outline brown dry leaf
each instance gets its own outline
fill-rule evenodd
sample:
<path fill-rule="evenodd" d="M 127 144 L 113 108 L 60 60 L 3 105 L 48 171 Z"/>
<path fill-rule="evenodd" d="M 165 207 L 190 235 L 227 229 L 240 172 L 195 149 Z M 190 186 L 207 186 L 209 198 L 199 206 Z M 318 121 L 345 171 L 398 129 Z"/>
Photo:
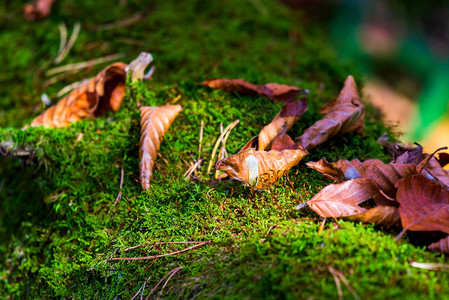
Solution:
<path fill-rule="evenodd" d="M 338 134 L 343 134 L 354 131 L 363 135 L 364 129 L 364 119 L 365 113 L 363 104 L 360 101 L 360 97 L 358 93 L 356 84 L 352 76 L 348 76 L 342 89 L 337 99 L 333 101 L 322 109 L 320 111 L 327 114 L 324 117 L 306 130 L 300 137 L 296 138 L 296 141 L 302 144 L 307 150 L 312 149 L 328 140 L 330 138 Z"/>
<path fill-rule="evenodd" d="M 227 173 L 232 178 L 243 182 L 254 189 L 265 189 L 277 182 L 277 180 L 290 170 L 293 166 L 297 165 L 302 158 L 308 153 L 302 148 L 296 149 L 291 149 L 280 151 L 270 150 L 272 151 L 257 151 L 253 148 L 248 149 L 226 158 L 217 162 L 215 166 L 216 169 Z"/>
<path fill-rule="evenodd" d="M 424 159 L 422 146 L 416 143 L 417 147 L 409 146 L 403 146 L 395 145 L 394 148 L 393 158 L 393 162 L 403 164 L 411 163 L 418 164 Z"/>
<path fill-rule="evenodd" d="M 141 137 L 139 145 L 140 173 L 142 188 L 145 190 L 150 188 L 150 182 L 153 171 L 154 163 L 157 157 L 163 137 L 181 110 L 182 109 L 180 105 L 164 105 L 166 106 L 154 107 L 146 106 L 140 108 L 141 120 Z"/>
<path fill-rule="evenodd" d="M 389 228 L 395 225 L 400 223 L 400 216 L 397 207 L 391 206 L 385 206 L 381 205 L 383 206 L 378 206 L 374 207 L 363 213 L 346 217 L 352 221 L 360 221 L 364 223 L 373 223 L 377 225 L 380 225 L 386 228 Z"/>
<path fill-rule="evenodd" d="M 306 202 L 308 206 L 322 217 L 345 217 L 359 214 L 367 212 L 367 209 L 363 208 L 359 204 L 374 197 L 378 192 L 376 185 L 370 178 L 359 178 L 351 180 L 342 183 L 329 185 L 324 188 L 310 200 Z"/>
<path fill-rule="evenodd" d="M 118 111 L 125 94 L 125 87 L 127 74 L 131 74 L 133 80 L 142 79 L 147 79 L 151 76 L 153 68 L 150 71 L 151 75 L 144 75 L 143 71 L 147 66 L 153 60 L 151 54 L 143 52 L 129 66 L 124 63 L 115 63 L 105 68 L 93 78 L 88 80 L 79 87 L 63 98 L 55 105 L 49 108 L 44 112 L 33 120 L 30 126 L 41 126 L 52 128 L 61 128 L 69 126 L 70 123 L 79 121 L 85 118 L 95 118 L 109 111 Z"/>
<path fill-rule="evenodd" d="M 79 121 L 87 117 L 94 118 L 108 111 L 117 111 L 120 106 L 125 93 L 126 74 L 125 70 L 126 64 L 122 63 L 116 63 L 107 67 L 103 70 L 95 77 L 81 85 L 80 87 L 74 90 L 67 96 L 62 99 L 56 104 L 34 119 L 30 126 L 42 126 L 53 128 L 58 128 L 67 127 L 70 123 Z"/>
<path fill-rule="evenodd" d="M 419 174 L 406 177 L 398 181 L 396 185 L 397 189 L 397 193 L 396 198 L 400 205 L 399 212 L 404 230 L 419 231 L 439 231 L 449 233 L 449 191 L 442 188 L 442 186 L 433 182 L 433 181 Z"/>
<path fill-rule="evenodd" d="M 302 147 L 302 146 L 296 143 L 296 145 L 289 135 L 285 134 L 281 134 L 277 136 L 276 136 L 273 141 L 270 150 L 281 151 L 288 149 L 298 149 Z"/>
<path fill-rule="evenodd" d="M 449 254 L 449 237 L 446 237 L 437 242 L 433 243 L 428 246 L 428 249 L 433 252 L 437 252 L 447 254 Z"/>
<path fill-rule="evenodd" d="M 291 102 L 295 100 L 300 93 L 306 93 L 307 91 L 298 88 L 294 86 L 291 86 L 274 83 L 269 83 L 265 85 L 256 85 L 248 82 L 242 79 L 212 79 L 203 82 L 203 84 L 215 89 L 220 89 L 224 91 L 234 92 L 238 92 L 244 94 L 266 96 L 271 100 L 277 102 Z"/>
<path fill-rule="evenodd" d="M 297 122 L 307 109 L 307 102 L 305 98 L 300 99 L 302 100 L 290 103 L 287 103 L 282 106 L 281 110 L 274 118 L 271 123 L 264 127 L 260 132 L 258 136 L 258 150 L 267 150 L 271 148 L 271 144 L 274 138 L 280 134 L 285 133 L 292 128 L 295 122 Z"/>
<path fill-rule="evenodd" d="M 449 188 L 449 170 L 444 169 L 436 158 L 432 157 L 428 162 L 425 168 L 422 173 L 422 174 L 440 184 L 448 188 Z"/>
<path fill-rule="evenodd" d="M 26 19 L 32 21 L 32 20 L 36 20 L 43 19 L 49 16 L 51 12 L 51 8 L 55 0 L 35 0 L 30 3 L 24 6 L 24 15 Z"/>

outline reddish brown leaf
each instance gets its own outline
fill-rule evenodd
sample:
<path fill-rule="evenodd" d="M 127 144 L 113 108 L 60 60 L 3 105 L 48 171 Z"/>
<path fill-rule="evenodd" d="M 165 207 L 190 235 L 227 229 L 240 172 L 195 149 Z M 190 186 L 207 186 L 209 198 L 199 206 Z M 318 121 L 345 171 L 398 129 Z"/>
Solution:
<path fill-rule="evenodd" d="M 280 151 L 270 150 L 272 151 L 257 151 L 253 148 L 248 149 L 226 158 L 217 162 L 215 166 L 216 169 L 227 173 L 232 178 L 241 181 L 255 189 L 265 189 L 276 183 L 278 179 L 288 172 L 289 169 L 298 164 L 298 163 L 307 153 L 302 147 L 299 149 L 291 149 Z"/>
<path fill-rule="evenodd" d="M 368 210 L 358 205 L 361 203 L 374 197 L 378 192 L 376 185 L 372 181 L 371 179 L 365 178 L 359 178 L 351 180 L 342 183 L 329 185 L 324 188 L 309 201 L 307 201 L 307 205 L 322 217 L 345 217 L 360 214 L 365 212 Z"/>
<path fill-rule="evenodd" d="M 303 147 L 299 144 L 295 144 L 291 137 L 286 134 L 281 134 L 277 136 L 276 136 L 272 143 L 271 149 L 269 150 L 282 151 L 288 149 L 298 149 Z"/>
<path fill-rule="evenodd" d="M 96 76 L 71 92 L 70 94 L 62 99 L 56 104 L 34 119 L 30 126 L 42 126 L 56 128 L 68 127 L 69 123 L 76 122 L 86 117 L 93 118 L 98 116 L 108 111 L 117 111 L 120 106 L 125 93 L 126 72 L 125 71 L 126 64 L 122 63 L 116 63 L 107 67 Z"/>
<path fill-rule="evenodd" d="M 252 84 L 242 79 L 213 79 L 202 82 L 203 84 L 213 88 L 231 92 L 239 92 L 243 94 L 266 96 L 271 100 L 277 102 L 283 101 L 288 102 L 294 101 L 300 93 L 305 93 L 305 90 L 302 90 L 294 86 L 283 85 L 275 83 L 269 83 L 265 85 L 258 85 Z"/>
<path fill-rule="evenodd" d="M 449 153 L 445 153 L 446 152 L 442 153 L 439 153 L 438 162 L 440 163 L 441 167 L 445 167 L 448 163 L 449 165 Z"/>
<path fill-rule="evenodd" d="M 25 6 L 24 9 L 24 14 L 26 19 L 31 21 L 32 20 L 44 19 L 45 18 L 49 16 L 51 12 L 51 8 L 55 0 L 35 0 Z"/>
<path fill-rule="evenodd" d="M 438 160 L 433 157 L 428 161 L 428 162 L 424 170 L 423 170 L 422 174 L 429 178 L 446 187 L 449 188 L 449 171 L 442 168 L 440 162 L 439 164 Z"/>
<path fill-rule="evenodd" d="M 409 146 L 403 146 L 395 145 L 394 150 L 395 148 L 393 155 L 393 162 L 401 164 L 405 164 L 409 163 L 418 164 L 424 159 L 422 146 L 416 143 L 417 147 Z"/>
<path fill-rule="evenodd" d="M 348 219 L 352 221 L 360 221 L 364 223 L 373 223 L 377 225 L 380 225 L 386 228 L 389 228 L 400 223 L 400 216 L 397 207 L 391 206 L 377 206 L 372 208 L 367 211 L 360 214 L 349 216 Z"/>
<path fill-rule="evenodd" d="M 271 144 L 274 138 L 280 134 L 285 133 L 297 122 L 307 109 L 307 103 L 305 97 L 300 100 L 292 103 L 287 103 L 282 106 L 281 110 L 274 118 L 271 123 L 264 127 L 261 131 L 258 136 L 258 150 L 267 150 L 271 148 Z"/>
<path fill-rule="evenodd" d="M 441 231 L 449 234 L 449 191 L 443 189 L 441 185 L 435 183 L 431 180 L 426 178 L 421 174 L 406 177 L 398 181 L 396 185 L 397 189 L 396 199 L 400 203 L 399 212 L 404 230 L 419 231 Z"/>
<path fill-rule="evenodd" d="M 433 243 L 428 246 L 428 249 L 433 252 L 443 253 L 445 254 L 449 254 L 449 237 L 446 237 L 437 242 Z"/>
<path fill-rule="evenodd" d="M 300 137 L 296 138 L 296 141 L 300 143 L 308 150 L 314 148 L 328 140 L 330 138 L 338 134 L 343 134 L 354 131 L 363 135 L 364 127 L 364 118 L 365 114 L 363 105 L 360 101 L 360 97 L 358 93 L 356 84 L 352 76 L 348 76 L 338 98 L 324 109 L 323 110 L 326 114 L 323 118 L 307 129 Z"/>
<path fill-rule="evenodd" d="M 145 190 L 150 188 L 150 180 L 153 173 L 154 162 L 155 162 L 163 137 L 181 110 L 181 105 L 164 105 L 166 106 L 154 107 L 145 106 L 140 108 L 141 120 L 141 137 L 139 145 L 140 171 L 140 175 L 142 183 L 142 188 Z"/>

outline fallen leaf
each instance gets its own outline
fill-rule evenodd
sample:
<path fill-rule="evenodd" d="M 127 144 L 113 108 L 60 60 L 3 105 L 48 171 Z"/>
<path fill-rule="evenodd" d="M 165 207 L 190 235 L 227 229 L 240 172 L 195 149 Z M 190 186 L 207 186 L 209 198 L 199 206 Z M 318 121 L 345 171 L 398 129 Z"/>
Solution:
<path fill-rule="evenodd" d="M 337 99 L 333 101 L 328 105 L 321 109 L 321 112 L 326 113 L 326 115 L 306 130 L 300 137 L 296 138 L 296 141 L 302 144 L 307 150 L 312 149 L 323 143 L 332 137 L 338 134 L 343 134 L 354 131 L 363 135 L 364 129 L 364 118 L 365 114 L 363 105 L 360 101 L 360 97 L 358 93 L 356 84 L 352 76 L 348 76 L 342 89 Z"/>
<path fill-rule="evenodd" d="M 300 93 L 307 93 L 307 91 L 298 88 L 294 86 L 291 86 L 274 83 L 269 83 L 265 85 L 256 85 L 248 82 L 242 79 L 212 79 L 203 82 L 203 84 L 215 89 L 220 89 L 224 91 L 233 92 L 238 92 L 244 94 L 266 96 L 271 100 L 277 102 L 291 102 L 295 100 Z"/>
<path fill-rule="evenodd" d="M 449 170 L 444 169 L 436 158 L 432 157 L 428 162 L 425 168 L 422 173 L 424 175 L 428 178 L 433 180 L 438 183 L 448 188 L 449 188 Z"/>
<path fill-rule="evenodd" d="M 271 123 L 264 127 L 260 132 L 258 136 L 258 150 L 266 150 L 270 149 L 273 139 L 281 133 L 285 133 L 291 129 L 295 122 L 297 122 L 307 109 L 307 103 L 305 97 L 300 100 L 292 103 L 287 103 L 282 106 L 281 110 L 274 118 Z"/>
<path fill-rule="evenodd" d="M 433 252 L 437 252 L 447 254 L 449 254 L 449 237 L 446 237 L 437 242 L 433 243 L 428 246 L 428 249 Z"/>
<path fill-rule="evenodd" d="M 53 128 L 61 128 L 69 126 L 70 123 L 79 121 L 85 118 L 95 118 L 109 111 L 117 111 L 121 104 L 125 94 L 126 76 L 130 73 L 132 77 L 138 79 L 140 75 L 140 71 L 145 68 L 152 60 L 151 54 L 142 52 L 137 59 L 130 64 L 130 68 L 126 63 L 115 63 L 105 68 L 93 78 L 85 81 L 82 85 L 63 98 L 55 105 L 49 108 L 44 112 L 33 120 L 30 126 L 41 126 Z M 142 70 L 141 75 L 146 79 Z M 147 59 L 138 60 L 143 57 Z"/>
<path fill-rule="evenodd" d="M 446 152 L 442 153 L 439 153 L 438 162 L 440 163 L 441 167 L 445 167 L 448 163 L 449 165 L 449 153 L 445 153 Z"/>
<path fill-rule="evenodd" d="M 55 0 L 35 0 L 30 3 L 24 6 L 24 14 L 26 19 L 31 21 L 34 20 L 43 19 L 49 16 L 51 12 L 51 8 Z"/>
<path fill-rule="evenodd" d="M 291 149 L 280 151 L 270 150 L 272 151 L 256 151 L 253 147 L 219 161 L 215 164 L 215 168 L 226 173 L 232 178 L 243 182 L 254 189 L 265 189 L 271 186 L 294 166 L 298 164 L 301 159 L 308 153 L 302 147 L 298 149 Z"/>
<path fill-rule="evenodd" d="M 146 106 L 140 108 L 141 120 L 141 137 L 139 145 L 140 173 L 142 188 L 145 190 L 150 188 L 150 182 L 153 171 L 154 165 L 163 137 L 181 110 L 182 109 L 180 105 L 164 105 L 166 106 L 154 107 Z"/>
<path fill-rule="evenodd" d="M 396 198 L 399 203 L 399 213 L 401 217 L 402 226 L 404 230 L 419 231 L 439 231 L 449 233 L 449 191 L 442 188 L 442 186 L 419 174 L 406 177 L 396 182 L 397 192 Z"/>
<path fill-rule="evenodd" d="M 393 158 L 393 162 L 403 164 L 411 163 L 415 164 L 419 164 L 423 159 L 424 158 L 423 153 L 423 149 L 421 145 L 417 144 L 416 143 L 417 147 L 403 146 L 395 145 L 394 148 Z"/>
<path fill-rule="evenodd" d="M 359 178 L 351 180 L 342 183 L 329 185 L 324 188 L 310 200 L 306 202 L 308 206 L 322 217 L 345 217 L 359 214 L 367 212 L 368 210 L 358 205 L 359 204 L 374 197 L 378 192 L 376 185 L 368 178 Z"/>
<path fill-rule="evenodd" d="M 277 136 L 276 136 L 272 143 L 270 150 L 281 151 L 289 149 L 297 149 L 302 148 L 302 146 L 294 142 L 289 135 L 285 134 L 281 134 Z"/>
<path fill-rule="evenodd" d="M 397 207 L 391 206 L 387 206 L 381 205 L 383 206 L 377 206 L 368 210 L 368 211 L 358 214 L 347 217 L 348 220 L 355 221 L 360 221 L 364 223 L 371 223 L 382 226 L 386 228 L 389 228 L 395 225 L 400 223 L 400 216 Z"/>

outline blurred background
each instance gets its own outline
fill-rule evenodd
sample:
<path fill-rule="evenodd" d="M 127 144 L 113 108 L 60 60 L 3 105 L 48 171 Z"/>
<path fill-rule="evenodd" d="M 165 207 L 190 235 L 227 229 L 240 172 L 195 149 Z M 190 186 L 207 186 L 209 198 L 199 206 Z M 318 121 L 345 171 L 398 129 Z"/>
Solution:
<path fill-rule="evenodd" d="M 424 1 L 410 0 L 327 0 L 320 1 L 306 0 L 284 0 L 285 3 L 295 9 L 304 11 L 304 16 L 327 27 L 331 44 L 336 48 L 340 57 L 352 63 L 367 78 L 363 90 L 366 98 L 382 111 L 386 123 L 392 127 L 394 131 L 400 135 L 403 142 L 419 142 L 429 153 L 440 147 L 449 145 L 449 1 L 439 0 Z"/>

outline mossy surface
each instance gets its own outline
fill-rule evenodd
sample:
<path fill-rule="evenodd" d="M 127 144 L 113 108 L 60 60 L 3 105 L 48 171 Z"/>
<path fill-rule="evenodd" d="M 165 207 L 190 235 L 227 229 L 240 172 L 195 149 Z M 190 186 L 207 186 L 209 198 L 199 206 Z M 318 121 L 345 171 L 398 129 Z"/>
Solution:
<path fill-rule="evenodd" d="M 263 298 L 338 298 L 337 289 L 328 267 L 341 271 L 361 298 L 440 298 L 449 296 L 449 274 L 411 268 L 410 261 L 444 262 L 444 258 L 409 244 L 406 239 L 396 243 L 393 232 L 383 232 L 368 225 L 329 221 L 321 235 L 317 234 L 321 221 L 311 210 L 295 210 L 296 205 L 309 199 L 330 182 L 301 163 L 269 191 L 254 192 L 236 182 L 213 185 L 185 181 L 183 174 L 198 155 L 200 124 L 205 124 L 201 156 L 207 162 L 220 131 L 220 122 L 225 126 L 237 119 L 241 122 L 232 132 L 227 143 L 227 153 L 234 153 L 277 114 L 281 105 L 262 98 L 215 91 L 200 85 L 201 81 L 214 77 L 242 78 L 255 83 L 280 82 L 308 89 L 309 110 L 289 133 L 295 137 L 320 118 L 317 107 L 336 96 L 346 76 L 352 73 L 352 66 L 340 63 L 319 25 L 302 23 L 301 12 L 292 12 L 275 1 L 151 1 L 127 1 L 124 7 L 100 1 L 57 1 L 50 19 L 37 23 L 26 23 L 21 18 L 22 2 L 0 4 L 0 17 L 3 21 L 0 37 L 0 59 L 8 72 L 1 73 L 0 104 L 0 141 L 36 151 L 32 163 L 1 157 L 0 172 L 0 298 L 53 298 L 130 299 L 145 282 L 145 295 L 173 268 L 184 266 L 163 289 L 162 297 Z M 56 54 L 59 41 L 58 25 L 62 20 L 71 27 L 76 21 L 82 22 L 82 30 L 74 48 L 64 63 L 78 62 L 118 52 L 129 53 L 123 61 L 129 62 L 142 51 L 152 52 L 157 72 L 150 81 L 129 86 L 122 106 L 117 113 L 76 123 L 65 129 L 21 128 L 44 109 L 38 97 L 45 90 L 50 96 L 69 83 L 96 74 L 104 65 L 72 74 L 47 88 L 45 73 Z M 140 136 L 138 105 L 158 105 L 167 103 L 181 104 L 184 108 L 164 138 L 150 191 L 142 192 L 139 180 L 138 144 Z M 334 138 L 310 153 L 304 160 L 370 158 L 390 159 L 376 140 L 386 129 L 373 108 L 368 107 L 365 136 L 350 134 Z M 112 257 L 149 256 L 179 250 L 189 245 L 154 245 L 158 242 L 211 241 L 204 246 L 177 255 L 142 261 L 110 261 Z M 142 11 L 146 16 L 133 26 L 95 32 L 96 26 L 125 18 Z M 122 166 L 125 173 L 121 200 L 115 205 Z M 202 179 L 208 180 L 205 162 L 198 172 Z M 344 296 L 350 298 L 352 293 L 342 284 Z M 355 74 L 357 82 L 362 83 L 361 74 Z M 145 246 L 129 250 L 124 249 L 141 244 Z"/>

